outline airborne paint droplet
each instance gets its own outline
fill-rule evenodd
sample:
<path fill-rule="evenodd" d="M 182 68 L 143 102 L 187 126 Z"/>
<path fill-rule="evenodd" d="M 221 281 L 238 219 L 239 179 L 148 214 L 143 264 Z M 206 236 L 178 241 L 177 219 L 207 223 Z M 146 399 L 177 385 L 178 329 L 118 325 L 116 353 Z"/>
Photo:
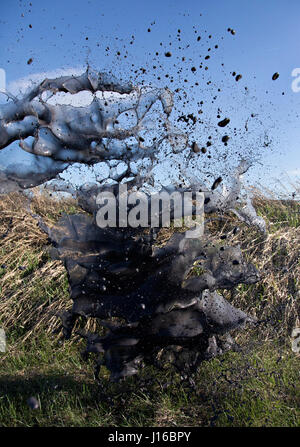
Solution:
<path fill-rule="evenodd" d="M 192 147 L 192 151 L 195 153 L 199 153 L 200 151 L 200 149 L 196 142 L 193 142 Z"/>
<path fill-rule="evenodd" d="M 218 177 L 214 182 L 211 188 L 211 190 L 215 190 L 220 184 L 222 181 L 222 177 Z"/>
<path fill-rule="evenodd" d="M 171 57 L 172 56 L 171 52 L 166 52 L 165 55 L 167 57 Z"/>
<path fill-rule="evenodd" d="M 277 72 L 273 74 L 272 79 L 273 80 L 277 80 L 279 77 L 279 73 Z"/>
<path fill-rule="evenodd" d="M 224 118 L 222 121 L 218 122 L 218 126 L 220 127 L 224 127 L 229 124 L 230 120 L 229 118 Z"/>

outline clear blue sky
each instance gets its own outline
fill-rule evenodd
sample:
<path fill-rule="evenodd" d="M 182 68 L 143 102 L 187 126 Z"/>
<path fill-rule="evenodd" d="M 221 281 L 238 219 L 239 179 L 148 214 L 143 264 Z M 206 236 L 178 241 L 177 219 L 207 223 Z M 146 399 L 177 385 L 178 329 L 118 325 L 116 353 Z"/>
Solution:
<path fill-rule="evenodd" d="M 217 122 L 216 114 L 219 106 L 222 110 L 221 115 L 231 116 L 231 145 L 234 145 L 234 127 L 238 127 L 236 143 L 241 151 L 243 146 L 253 146 L 254 153 L 265 154 L 261 161 L 267 165 L 252 172 L 252 178 L 258 178 L 267 183 L 271 177 L 279 177 L 282 171 L 300 171 L 300 128 L 299 123 L 300 93 L 294 93 L 291 88 L 293 68 L 300 67 L 300 48 L 299 30 L 300 0 L 228 0 L 204 1 L 178 0 L 128 1 L 116 0 L 112 2 L 76 0 L 30 1 L 2 0 L 0 15 L 0 68 L 6 69 L 7 83 L 36 73 L 64 68 L 85 66 L 87 61 L 95 68 L 101 71 L 112 71 L 118 76 L 157 85 L 168 85 L 172 90 L 180 86 L 188 91 L 190 100 L 185 106 L 185 111 L 198 111 L 199 101 L 204 100 L 202 119 L 206 123 L 197 129 L 199 139 L 205 140 Z M 256 115 L 252 126 L 250 118 L 248 133 L 243 125 L 252 112 Z M 232 75 L 233 71 L 244 76 L 238 83 Z M 273 142 L 269 147 L 263 147 L 264 138 Z M 274 72 L 279 72 L 280 76 L 275 82 L 271 79 Z M 171 51 L 172 55 L 169 59 L 163 55 L 167 51 Z M 228 26 L 236 31 L 235 36 L 228 32 Z M 193 66 L 197 68 L 196 72 L 190 71 Z M 210 55 L 210 60 L 205 60 L 205 55 Z M 32 64 L 26 63 L 32 57 Z M 140 68 L 148 70 L 144 74 Z M 217 99 L 212 103 L 215 94 Z"/>

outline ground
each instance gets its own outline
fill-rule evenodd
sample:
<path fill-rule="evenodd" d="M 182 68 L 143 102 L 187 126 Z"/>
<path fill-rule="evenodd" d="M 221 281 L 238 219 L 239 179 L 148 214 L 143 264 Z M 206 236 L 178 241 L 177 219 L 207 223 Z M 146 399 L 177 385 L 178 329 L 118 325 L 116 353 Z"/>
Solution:
<path fill-rule="evenodd" d="M 102 370 L 103 389 L 99 388 L 93 377 L 93 358 L 86 363 L 80 356 L 85 342 L 75 335 L 70 341 L 62 341 L 57 312 L 70 306 L 66 272 L 61 262 L 51 260 L 47 248 L 47 237 L 40 230 L 35 219 L 30 216 L 23 197 L 17 193 L 0 198 L 0 279 L 0 328 L 5 329 L 7 337 L 7 353 L 0 353 L 0 426 L 218 426 L 299 426 L 300 416 L 299 355 L 292 350 L 292 329 L 299 327 L 300 275 L 300 208 L 298 202 L 276 201 L 257 195 L 254 207 L 268 222 L 269 234 L 265 239 L 261 234 L 241 223 L 232 215 L 226 215 L 223 220 L 213 220 L 206 224 L 218 244 L 240 244 L 247 259 L 255 264 L 262 275 L 262 280 L 254 285 L 240 285 L 233 291 L 225 292 L 226 297 L 238 307 L 264 321 L 258 326 L 245 329 L 234 334 L 239 347 L 238 352 L 230 352 L 200 365 L 194 390 L 167 366 L 160 370 L 145 366 L 138 378 L 131 378 L 120 384 L 108 383 L 108 371 Z M 74 213 L 79 211 L 75 202 L 55 203 L 39 196 L 32 204 L 32 210 L 53 224 L 63 212 Z M 33 395 L 39 400 L 40 410 L 30 410 L 26 400 Z M 235 235 L 228 231 L 237 225 L 241 228 Z M 170 235 L 166 231 L 160 237 L 161 242 Z M 95 327 L 96 321 L 90 321 L 90 327 Z M 230 233 L 226 239 L 219 238 Z"/>

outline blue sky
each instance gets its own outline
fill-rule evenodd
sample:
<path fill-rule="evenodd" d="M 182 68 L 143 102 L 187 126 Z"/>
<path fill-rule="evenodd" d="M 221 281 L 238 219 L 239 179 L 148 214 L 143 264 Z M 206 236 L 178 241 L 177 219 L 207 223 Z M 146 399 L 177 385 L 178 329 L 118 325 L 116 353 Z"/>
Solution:
<path fill-rule="evenodd" d="M 236 143 L 241 151 L 243 146 L 252 147 L 260 162 L 251 174 L 251 182 L 259 181 L 268 185 L 271 178 L 283 178 L 282 173 L 288 172 L 292 180 L 300 177 L 300 128 L 299 124 L 300 94 L 292 91 L 292 70 L 300 66 L 299 33 L 300 2 L 296 0 L 275 0 L 179 1 L 154 0 L 150 2 L 132 0 L 108 2 L 100 1 L 54 0 L 50 2 L 42 0 L 22 1 L 1 1 L 0 40 L 0 67 L 6 70 L 7 85 L 17 80 L 42 72 L 65 69 L 85 67 L 88 62 L 99 71 L 111 71 L 116 75 L 139 83 L 143 81 L 154 85 L 184 88 L 188 91 L 190 101 L 185 107 L 185 111 L 195 111 L 199 109 L 199 101 L 203 100 L 203 126 L 198 128 L 199 138 L 206 142 L 207 134 L 217 122 L 216 113 L 218 107 L 222 109 L 222 116 L 230 116 L 233 136 L 235 127 L 239 128 Z M 250 118 L 248 133 L 245 129 L 245 120 L 252 112 L 256 117 L 252 126 Z M 231 72 L 242 73 L 242 79 L 237 83 Z M 274 72 L 279 72 L 280 76 L 275 82 L 271 79 Z M 164 56 L 167 50 L 173 54 L 169 59 Z M 235 36 L 227 31 L 229 27 L 235 29 Z M 265 141 L 273 140 L 268 147 L 264 147 Z M 218 98 L 212 105 L 211 100 L 217 93 Z M 193 66 L 197 68 L 196 72 L 190 71 Z M 147 69 L 144 74 L 139 68 Z M 231 145 L 236 141 L 232 136 Z"/>

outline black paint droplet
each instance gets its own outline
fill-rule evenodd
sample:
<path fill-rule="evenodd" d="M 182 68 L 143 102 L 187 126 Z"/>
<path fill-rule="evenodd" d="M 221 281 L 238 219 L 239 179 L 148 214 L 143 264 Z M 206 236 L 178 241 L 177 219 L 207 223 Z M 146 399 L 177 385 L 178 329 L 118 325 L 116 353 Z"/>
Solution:
<path fill-rule="evenodd" d="M 171 57 L 172 53 L 171 55 L 171 52 L 166 52 L 165 55 L 167 57 Z"/>
<path fill-rule="evenodd" d="M 218 123 L 219 128 L 220 127 L 224 127 L 229 124 L 230 120 L 229 118 L 224 118 L 223 120 Z"/>
<path fill-rule="evenodd" d="M 277 80 L 279 77 L 279 73 L 277 72 L 273 74 L 272 79 L 273 80 Z"/>
<path fill-rule="evenodd" d="M 222 177 L 218 177 L 214 182 L 211 188 L 213 190 L 217 188 L 220 184 L 222 181 Z"/>
<path fill-rule="evenodd" d="M 195 153 L 199 153 L 200 151 L 200 149 L 196 142 L 193 142 L 192 147 L 192 151 Z"/>

